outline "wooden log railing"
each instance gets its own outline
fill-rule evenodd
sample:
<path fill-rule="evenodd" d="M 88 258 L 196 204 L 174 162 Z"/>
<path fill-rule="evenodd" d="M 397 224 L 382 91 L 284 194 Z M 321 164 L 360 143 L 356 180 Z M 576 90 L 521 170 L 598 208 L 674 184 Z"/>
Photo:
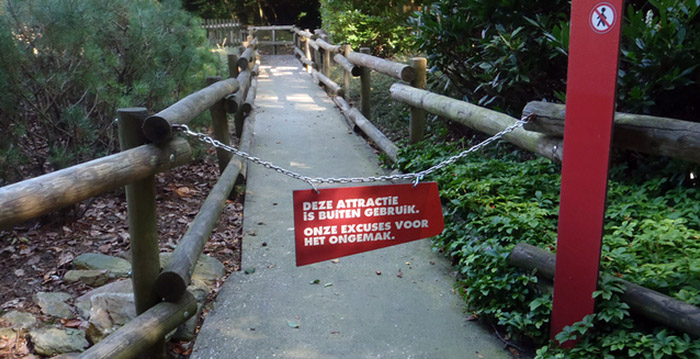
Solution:
<path fill-rule="evenodd" d="M 622 284 L 625 291 L 621 294 L 621 299 L 629 305 L 632 311 L 673 329 L 689 334 L 695 338 L 700 337 L 700 308 L 675 299 L 655 291 L 618 278 Z M 550 281 L 554 279 L 556 258 L 554 254 L 540 248 L 524 243 L 519 243 L 511 252 L 508 261 L 511 265 L 530 271 L 535 271 L 537 275 Z"/>
<path fill-rule="evenodd" d="M 280 31 L 287 33 L 294 30 L 294 26 L 290 25 L 274 25 L 270 26 L 252 26 L 247 29 L 257 32 L 270 32 L 270 40 L 262 40 L 258 41 L 258 45 L 263 46 L 272 46 L 272 55 L 277 55 L 279 46 L 283 46 L 286 47 L 294 45 L 294 41 L 278 40 L 277 35 L 279 30 Z M 258 37 L 262 37 L 259 34 Z"/>
<path fill-rule="evenodd" d="M 381 133 L 370 121 L 370 98 L 371 94 L 370 79 L 370 71 L 373 70 L 409 83 L 418 88 L 425 88 L 426 78 L 425 59 L 419 58 L 412 59 L 411 65 L 394 62 L 370 55 L 368 48 L 361 48 L 359 53 L 354 53 L 349 45 L 339 45 L 330 43 L 328 36 L 322 30 L 316 30 L 312 33 L 308 30 L 302 30 L 296 27 L 291 30 L 294 34 L 295 54 L 306 68 L 316 82 L 322 85 L 333 96 L 348 98 L 351 77 L 360 77 L 361 88 L 360 95 L 361 110 L 354 110 L 343 98 L 341 102 L 336 99 L 336 104 L 355 127 L 360 129 L 382 149 L 391 160 L 396 160 L 398 148 L 384 135 L 378 136 L 377 132 Z M 422 108 L 413 106 L 411 112 L 410 134 L 412 143 L 418 142 L 423 138 L 425 130 L 425 112 Z M 331 59 L 343 68 L 343 86 L 339 85 L 330 78 Z M 386 145 L 387 140 L 391 145 Z"/>
<path fill-rule="evenodd" d="M 184 138 L 170 138 L 172 124 L 185 123 L 206 110 L 211 110 L 214 138 L 230 146 L 230 139 L 225 99 L 233 93 L 241 93 L 250 108 L 247 113 L 238 109 L 243 119 L 248 118 L 242 126 L 244 134 L 239 143 L 249 152 L 254 116 L 252 105 L 255 89 L 249 90 L 251 74 L 249 67 L 238 73 L 238 56 L 228 56 L 230 78 L 223 80 L 216 78 L 207 79 L 208 86 L 190 95 L 152 116 L 148 116 L 145 108 L 127 108 L 118 110 L 118 118 L 121 152 L 0 188 L 0 228 L 4 228 L 124 186 L 126 191 L 132 262 L 132 277 L 137 317 L 123 327 L 81 354 L 80 358 L 108 357 L 113 358 L 131 358 L 139 355 L 151 358 L 165 358 L 164 336 L 196 314 L 197 304 L 193 296 L 186 291 L 194 267 L 231 191 L 233 185 L 246 168 L 245 163 L 226 152 L 216 151 L 222 175 L 202 207 L 194 222 L 171 256 L 164 272 L 164 279 L 159 281 L 159 254 L 155 204 L 156 197 L 154 175 L 192 161 L 192 150 Z M 250 46 L 254 46 L 255 39 L 249 39 Z M 167 298 L 171 302 L 160 302 L 161 298 Z M 150 138 L 154 143 L 144 144 Z"/>
<path fill-rule="evenodd" d="M 700 123 L 679 120 L 675 119 L 651 116 L 622 113 L 617 112 L 614 117 L 613 146 L 640 152 L 677 158 L 691 162 L 700 163 Z M 523 115 L 536 115 L 534 120 L 525 125 L 525 129 L 563 138 L 564 130 L 565 105 L 538 101 L 534 101 L 527 104 L 523 110 Z"/>
<path fill-rule="evenodd" d="M 202 26 L 206 31 L 207 35 L 206 36 L 212 45 L 217 46 L 227 46 L 231 47 L 240 45 L 245 38 L 245 27 L 237 21 L 229 19 L 205 19 Z"/>

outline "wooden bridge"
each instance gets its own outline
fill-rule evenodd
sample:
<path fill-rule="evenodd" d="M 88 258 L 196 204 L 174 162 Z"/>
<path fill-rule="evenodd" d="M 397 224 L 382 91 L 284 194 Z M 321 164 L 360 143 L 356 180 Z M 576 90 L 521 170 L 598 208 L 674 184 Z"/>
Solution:
<path fill-rule="evenodd" d="M 493 135 L 518 121 L 510 116 L 425 91 L 425 59 L 413 59 L 410 64 L 396 63 L 333 44 L 320 33 L 293 28 L 293 42 L 271 40 L 263 45 L 293 46 L 295 55 L 257 56 L 255 49 L 260 43 L 252 30 L 239 56 L 229 55 L 229 78 L 210 78 L 208 86 L 150 117 L 146 108 L 131 108 L 118 111 L 121 152 L 0 189 L 0 226 L 5 227 L 126 185 L 133 266 L 132 274 L 138 317 L 82 354 L 81 358 L 111 357 L 163 357 L 163 337 L 197 312 L 197 301 L 186 291 L 194 267 L 237 179 L 247 179 L 242 266 L 245 271 L 230 275 L 198 337 L 192 358 L 376 358 L 506 358 L 502 343 L 476 323 L 466 321 L 461 296 L 454 292 L 449 264 L 432 252 L 426 240 L 300 268 L 294 267 L 291 192 L 309 185 L 264 167 L 251 165 L 227 150 L 233 135 L 239 139 L 238 149 L 307 176 L 338 177 L 383 175 L 374 151 L 353 129 L 362 132 L 393 161 L 399 148 L 369 122 L 370 70 L 397 78 L 389 94 L 394 100 L 411 105 L 411 142 L 419 141 L 424 135 L 426 111 Z M 212 117 L 212 138 L 194 137 L 216 146 L 221 176 L 165 267 L 159 268 L 153 174 L 187 163 L 192 158 L 188 138 L 175 132 L 186 132 L 182 126 L 207 109 Z M 562 159 L 561 137 L 518 128 L 503 139 L 552 159 Z M 343 98 L 351 76 L 360 77 L 362 97 L 356 109 Z M 345 70 L 343 87 L 328 77 L 331 60 Z M 543 125 L 551 129 L 557 114 L 551 114 Z M 260 27 L 258 31 L 273 31 L 281 29 Z"/>

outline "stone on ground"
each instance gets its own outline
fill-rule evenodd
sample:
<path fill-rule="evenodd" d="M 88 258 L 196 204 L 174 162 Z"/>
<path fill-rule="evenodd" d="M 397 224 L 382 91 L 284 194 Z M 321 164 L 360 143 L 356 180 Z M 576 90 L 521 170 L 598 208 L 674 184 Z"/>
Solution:
<path fill-rule="evenodd" d="M 63 330 L 54 328 L 43 328 L 30 331 L 30 335 L 35 350 L 38 354 L 47 356 L 65 353 L 82 352 L 89 344 L 85 337 L 85 331 L 74 329 L 67 329 Z"/>
<path fill-rule="evenodd" d="M 72 311 L 70 305 L 65 302 L 71 299 L 71 297 L 68 293 L 60 292 L 39 292 L 33 296 L 34 301 L 41 309 L 42 313 L 55 317 L 72 317 Z"/>
<path fill-rule="evenodd" d="M 91 305 L 87 333 L 88 339 L 93 343 L 97 343 L 116 330 L 136 317 L 133 294 L 123 293 L 102 293 L 93 296 L 91 299 Z"/>
<path fill-rule="evenodd" d="M 127 260 L 120 258 L 97 253 L 86 253 L 80 255 L 73 260 L 73 264 L 76 269 L 89 270 L 107 270 L 112 278 L 123 278 L 128 277 L 131 270 L 131 265 Z"/>
<path fill-rule="evenodd" d="M 106 283 L 110 280 L 110 276 L 109 271 L 105 270 L 99 270 L 96 269 L 92 270 L 71 270 L 67 271 L 64 275 L 64 281 L 71 283 L 79 281 L 85 284 L 93 287 L 100 286 Z"/>
<path fill-rule="evenodd" d="M 36 317 L 29 313 L 17 311 L 11 311 L 0 317 L 0 322 L 4 322 L 12 328 L 17 329 L 25 329 L 33 327 L 36 323 Z"/>

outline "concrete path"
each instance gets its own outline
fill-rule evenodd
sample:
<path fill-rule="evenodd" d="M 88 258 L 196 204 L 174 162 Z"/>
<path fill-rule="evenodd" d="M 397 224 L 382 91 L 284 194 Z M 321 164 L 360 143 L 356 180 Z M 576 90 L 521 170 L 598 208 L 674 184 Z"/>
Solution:
<path fill-rule="evenodd" d="M 244 271 L 232 274 L 221 291 L 199 334 L 192 359 L 227 358 L 305 358 L 432 358 L 509 358 L 501 343 L 477 323 L 466 321 L 463 300 L 453 292 L 454 279 L 449 275 L 451 269 L 444 259 L 431 251 L 428 239 L 338 259 L 337 264 L 330 261 L 302 267 L 295 267 L 292 202 L 292 190 L 309 189 L 308 185 L 259 166 L 250 165 L 246 192 L 242 268 L 254 272 L 246 275 Z M 350 131 L 332 102 L 302 69 L 292 56 L 264 56 L 257 89 L 254 155 L 303 174 L 315 176 L 362 176 L 382 174 L 373 151 L 361 138 Z M 319 285 L 309 284 L 316 279 L 321 280 Z"/>

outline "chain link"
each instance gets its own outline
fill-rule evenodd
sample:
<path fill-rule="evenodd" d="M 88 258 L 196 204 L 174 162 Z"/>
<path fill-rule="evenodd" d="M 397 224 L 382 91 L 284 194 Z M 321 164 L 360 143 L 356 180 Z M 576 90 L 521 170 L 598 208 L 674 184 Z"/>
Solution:
<path fill-rule="evenodd" d="M 529 121 L 532 116 L 532 114 L 517 121 L 512 125 L 497 133 L 483 141 L 425 170 L 414 173 L 361 177 L 343 177 L 337 178 L 311 177 L 303 175 L 276 165 L 272 163 L 251 155 L 236 148 L 225 144 L 204 133 L 200 133 L 190 130 L 188 126 L 181 124 L 173 124 L 173 130 L 195 138 L 199 141 L 217 148 L 222 149 L 244 159 L 262 166 L 266 168 L 274 170 L 279 173 L 308 183 L 312 188 L 316 189 L 315 184 L 327 183 L 332 184 L 362 183 L 373 182 L 380 182 L 400 180 L 414 180 L 417 184 L 423 177 L 450 165 L 474 152 L 478 151 L 504 136 L 522 126 Z"/>

